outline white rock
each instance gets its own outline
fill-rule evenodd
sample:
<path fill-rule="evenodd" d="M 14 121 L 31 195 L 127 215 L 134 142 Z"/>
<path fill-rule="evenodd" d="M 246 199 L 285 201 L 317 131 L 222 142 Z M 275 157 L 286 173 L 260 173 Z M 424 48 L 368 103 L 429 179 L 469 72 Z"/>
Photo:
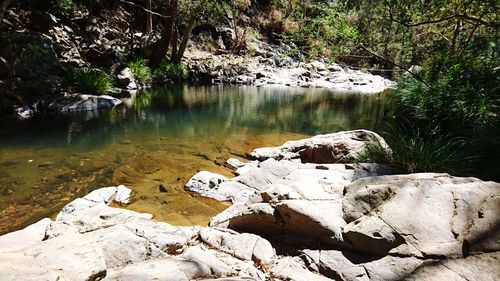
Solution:
<path fill-rule="evenodd" d="M 200 236 L 203 241 L 214 248 L 234 255 L 234 256 L 244 260 L 264 263 L 269 264 L 275 259 L 276 255 L 274 249 L 268 241 L 256 235 L 245 233 L 240 234 L 233 231 L 206 228 L 200 231 Z"/>
<path fill-rule="evenodd" d="M 318 274 L 313 273 L 309 271 L 300 259 L 296 257 L 285 257 L 277 261 L 277 263 L 271 268 L 271 272 L 274 276 L 283 280 L 294 280 L 323 281 L 332 280 Z"/>
<path fill-rule="evenodd" d="M 319 135 L 309 138 L 296 141 L 289 141 L 278 147 L 258 148 L 251 152 L 250 156 L 258 160 L 262 161 L 266 159 L 273 158 L 278 160 L 285 159 L 299 159 L 303 162 L 318 163 L 333 163 L 349 161 L 356 159 L 366 151 L 367 145 L 378 146 L 390 153 L 390 149 L 384 139 L 377 134 L 373 132 L 365 130 L 357 130 L 353 131 L 347 131 L 324 135 Z"/>

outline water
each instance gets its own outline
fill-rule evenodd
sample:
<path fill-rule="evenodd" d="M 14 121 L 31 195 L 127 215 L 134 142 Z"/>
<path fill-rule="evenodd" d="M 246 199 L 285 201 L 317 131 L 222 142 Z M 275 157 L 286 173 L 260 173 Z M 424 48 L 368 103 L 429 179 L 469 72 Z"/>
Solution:
<path fill-rule="evenodd" d="M 210 218 L 229 205 L 184 192 L 182 187 L 192 175 L 201 169 L 232 176 L 232 171 L 223 165 L 228 157 L 242 158 L 254 148 L 281 144 L 287 140 L 298 139 L 312 135 L 361 128 L 376 130 L 382 123 L 383 108 L 381 96 L 342 95 L 319 89 L 268 88 L 215 86 L 199 87 L 183 87 L 153 89 L 125 99 L 124 104 L 108 112 L 89 112 L 80 114 L 36 116 L 28 121 L 2 117 L 0 131 L 0 234 L 18 229 L 43 217 L 52 216 L 64 205 L 75 198 L 99 187 L 123 184 L 135 190 L 134 202 L 126 208 L 138 211 L 152 213 L 156 219 L 179 225 L 206 224 Z"/>

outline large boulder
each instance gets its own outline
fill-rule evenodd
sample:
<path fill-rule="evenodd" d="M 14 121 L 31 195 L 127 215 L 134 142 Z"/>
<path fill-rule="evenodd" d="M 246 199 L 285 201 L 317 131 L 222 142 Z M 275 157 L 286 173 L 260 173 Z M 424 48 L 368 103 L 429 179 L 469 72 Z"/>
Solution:
<path fill-rule="evenodd" d="M 250 153 L 250 157 L 262 161 L 266 159 L 273 158 L 279 160 L 299 159 L 303 162 L 310 163 L 347 163 L 357 159 L 366 152 L 369 145 L 378 147 L 390 154 L 390 150 L 387 144 L 382 137 L 375 133 L 367 130 L 356 130 L 352 131 L 347 131 L 324 135 L 319 135 L 309 138 L 296 141 L 289 141 L 278 147 L 268 147 L 256 149 Z"/>
<path fill-rule="evenodd" d="M 499 246 L 498 228 L 500 224 L 500 220 L 496 214 L 500 213 L 500 184 L 492 182 L 484 182 L 478 179 L 453 177 L 446 174 L 413 174 L 404 175 L 364 178 L 358 180 L 345 187 L 345 195 L 343 203 L 344 219 L 349 223 L 344 229 L 347 238 L 351 240 L 353 247 L 360 251 L 379 253 L 382 249 L 387 250 L 400 244 L 406 244 L 426 256 L 461 257 L 468 254 L 472 249 L 476 251 L 497 251 Z M 395 247 L 393 251 L 400 252 Z"/>
<path fill-rule="evenodd" d="M 346 224 L 343 217 L 342 206 L 344 187 L 348 185 L 355 180 L 363 177 L 389 174 L 393 171 L 386 166 L 375 164 L 321 164 L 303 163 L 292 161 L 269 159 L 256 165 L 251 162 L 244 167 L 237 169 L 241 174 L 232 180 L 252 178 L 259 177 L 267 181 L 258 186 L 265 185 L 260 192 L 260 200 L 249 200 L 244 204 L 235 204 L 211 219 L 210 225 L 216 227 L 227 227 L 239 231 L 250 232 L 265 235 L 276 235 L 293 236 L 306 238 L 315 244 L 324 243 L 333 246 L 345 245 L 342 229 Z M 275 176 L 282 171 L 282 177 Z M 245 182 L 251 185 L 251 180 Z"/>

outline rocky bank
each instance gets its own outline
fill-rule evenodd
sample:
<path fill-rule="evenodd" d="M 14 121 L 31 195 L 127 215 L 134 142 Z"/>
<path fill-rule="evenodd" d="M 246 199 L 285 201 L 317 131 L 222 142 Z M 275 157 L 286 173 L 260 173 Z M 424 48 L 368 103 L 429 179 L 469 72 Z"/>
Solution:
<path fill-rule="evenodd" d="M 380 76 L 357 70 L 326 60 L 318 60 L 303 62 L 287 55 L 285 46 L 276 46 L 257 40 L 248 43 L 253 51 L 253 55 L 241 56 L 230 54 L 214 54 L 197 50 L 192 50 L 185 55 L 184 62 L 188 67 L 194 81 L 217 84 L 238 84 L 242 85 L 271 86 L 325 88 L 341 93 L 370 94 L 376 94 L 395 87 L 395 82 L 391 81 Z"/>
<path fill-rule="evenodd" d="M 377 164 L 352 164 L 369 145 L 379 145 L 391 152 L 381 137 L 370 131 L 358 130 L 314 137 L 300 141 L 289 142 L 280 147 L 254 150 L 250 155 L 256 160 L 245 163 L 235 159 L 228 160 L 228 165 L 234 167 L 236 176 L 231 179 L 205 171 L 197 174 L 186 185 L 186 189 L 217 200 L 234 202 L 232 206 L 213 218 L 208 226 L 180 227 L 152 220 L 152 215 L 139 213 L 112 206 L 129 203 L 131 190 L 123 186 L 101 188 L 66 205 L 54 220 L 44 219 L 24 229 L 0 237 L 0 280 L 7 280 L 326 280 L 498 280 L 499 271 L 500 223 L 498 217 L 500 206 L 500 184 L 472 178 L 454 177 L 447 174 L 420 174 L 398 175 L 389 167 Z"/>
<path fill-rule="evenodd" d="M 85 9 L 77 10 L 72 17 L 57 16 L 47 11 L 34 11 L 13 7 L 7 11 L 0 43 L 0 92 L 4 95 L 0 108 L 11 109 L 21 118 L 27 118 L 38 112 L 66 112 L 108 110 L 120 102 L 107 96 L 119 98 L 128 92 L 150 87 L 154 84 L 161 86 L 172 84 L 171 80 L 161 81 L 157 79 L 145 81 L 134 75 L 129 67 L 129 63 L 141 57 L 148 57 L 154 43 L 161 37 L 159 32 L 144 33 L 134 29 L 134 25 L 128 22 L 133 12 L 117 5 L 112 11 L 98 15 L 94 15 Z M 394 82 L 377 75 L 373 75 L 366 71 L 356 70 L 329 60 L 304 61 L 290 56 L 291 47 L 284 45 L 273 45 L 256 38 L 248 39 L 246 54 L 232 54 L 226 48 L 231 44 L 215 44 L 215 49 L 207 49 L 207 45 L 223 41 L 227 34 L 222 30 L 212 34 L 209 41 L 191 40 L 182 62 L 188 70 L 189 76 L 188 82 L 194 84 L 235 84 L 244 85 L 325 88 L 344 93 L 369 94 L 380 93 L 395 86 Z M 88 92 L 83 95 L 76 87 L 68 85 L 72 73 L 76 73 L 83 68 L 105 73 L 113 85 L 108 91 L 99 93 Z"/>

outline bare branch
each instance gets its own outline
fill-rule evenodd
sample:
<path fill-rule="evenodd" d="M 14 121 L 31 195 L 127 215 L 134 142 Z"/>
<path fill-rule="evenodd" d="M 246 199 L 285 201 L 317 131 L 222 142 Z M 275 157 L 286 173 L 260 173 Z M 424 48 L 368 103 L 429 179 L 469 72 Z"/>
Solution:
<path fill-rule="evenodd" d="M 500 22 L 489 22 L 485 21 L 480 18 L 473 17 L 465 14 L 453 14 L 446 16 L 442 18 L 425 21 L 414 23 L 410 23 L 399 20 L 394 18 L 391 7 L 388 6 L 389 17 L 391 21 L 398 23 L 406 27 L 410 28 L 424 25 L 440 23 L 446 21 L 457 18 L 461 19 L 468 22 L 472 22 L 478 24 L 491 27 L 500 27 Z M 387 0 L 386 3 L 387 6 Z"/>
<path fill-rule="evenodd" d="M 118 0 L 121 2 L 127 4 L 132 5 L 141 9 L 145 11 L 146 12 L 151 13 L 151 14 L 162 18 L 166 18 L 170 17 L 153 11 L 144 7 L 133 2 L 128 1 L 124 0 Z"/>
<path fill-rule="evenodd" d="M 414 73 L 405 67 L 386 58 L 376 53 L 370 49 L 364 46 L 363 44 L 359 43 L 358 45 L 363 49 L 374 56 L 379 58 L 397 67 L 406 71 L 407 72 L 416 79 L 421 82 L 428 87 L 430 87 L 420 76 Z"/>

